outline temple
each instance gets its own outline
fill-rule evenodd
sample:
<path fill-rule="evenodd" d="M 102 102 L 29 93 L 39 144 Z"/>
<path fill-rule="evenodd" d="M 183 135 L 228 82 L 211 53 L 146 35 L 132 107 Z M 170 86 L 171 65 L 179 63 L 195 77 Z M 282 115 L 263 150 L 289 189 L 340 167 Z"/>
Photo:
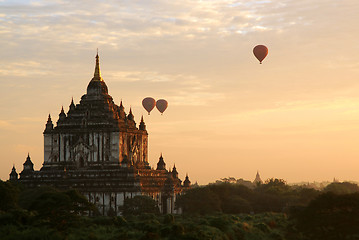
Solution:
<path fill-rule="evenodd" d="M 261 179 L 259 172 L 260 171 L 257 171 L 256 176 L 253 182 L 255 184 L 262 184 L 263 182 Z"/>
<path fill-rule="evenodd" d="M 30 187 L 41 186 L 51 186 L 61 189 L 77 189 L 91 202 L 95 204 L 103 215 L 107 215 L 111 212 L 120 215 L 125 198 L 131 198 L 137 195 L 146 195 L 152 197 L 158 204 L 161 213 L 181 213 L 174 206 L 175 199 L 184 190 L 190 187 L 191 183 L 187 175 L 183 185 L 175 166 L 171 170 L 167 170 L 162 154 L 159 158 L 156 169 L 152 168 L 148 161 L 148 133 L 142 116 L 140 123 L 137 128 L 132 109 L 127 115 L 121 100 L 120 106 L 115 104 L 112 97 L 108 93 L 108 88 L 101 76 L 99 58 L 97 53 L 94 75 L 87 87 L 87 92 L 81 98 L 80 103 L 75 105 L 72 98 L 67 114 L 62 107 L 55 126 L 49 114 L 44 131 L 44 161 L 42 167 L 39 171 L 35 171 L 29 153 L 24 164 L 22 172 L 18 175 L 14 166 L 10 174 L 10 180 L 19 181 L 26 186 Z"/>

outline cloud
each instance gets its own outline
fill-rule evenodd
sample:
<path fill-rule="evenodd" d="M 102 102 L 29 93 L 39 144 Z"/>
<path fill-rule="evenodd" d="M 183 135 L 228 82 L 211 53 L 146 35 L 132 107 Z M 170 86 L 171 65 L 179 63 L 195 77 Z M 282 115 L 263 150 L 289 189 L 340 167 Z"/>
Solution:
<path fill-rule="evenodd" d="M 181 77 L 181 75 L 159 74 L 161 73 L 150 71 L 107 71 L 106 74 L 106 81 L 112 82 L 110 81 L 136 82 L 140 81 L 151 82 L 168 82 L 173 81 Z"/>
<path fill-rule="evenodd" d="M 51 72 L 48 67 L 44 64 L 39 62 L 31 61 L 22 61 L 20 62 L 2 62 L 2 67 L 0 70 L 0 75 L 7 76 L 25 77 L 30 76 L 48 75 L 52 73 Z"/>
<path fill-rule="evenodd" d="M 252 42 L 256 39 L 290 47 L 298 47 L 299 41 L 301 49 L 307 45 L 321 44 L 321 39 L 340 31 L 342 25 L 349 30 L 355 31 L 354 26 L 356 12 L 351 0 L 341 4 L 328 0 L 313 2 L 308 0 L 300 1 L 289 0 L 284 2 L 251 0 L 244 2 L 229 0 L 204 1 L 196 0 L 185 0 L 180 2 L 159 0 L 155 1 L 118 1 L 112 0 L 104 2 L 94 1 L 64 1 L 1 1 L 0 20 L 0 32 L 2 36 L 0 44 L 8 46 L 12 54 L 11 58 L 30 57 L 36 55 L 40 51 L 46 51 L 48 55 L 60 55 L 73 49 L 85 49 L 101 47 L 105 46 L 113 51 L 136 51 L 143 54 L 164 54 L 176 50 L 176 46 L 183 45 L 187 51 L 212 48 L 223 43 L 217 42 L 226 39 L 227 48 L 238 48 Z M 316 40 L 306 37 L 313 34 L 317 36 Z M 347 14 L 337 14 L 335 10 Z M 321 14 L 316 14 L 320 8 Z"/>
<path fill-rule="evenodd" d="M 168 96 L 167 99 L 174 106 L 199 106 L 208 105 L 213 101 L 225 98 L 225 94 L 214 89 L 209 82 L 204 79 L 193 75 L 177 74 L 169 74 L 150 71 L 108 71 L 106 74 L 106 82 L 111 84 L 115 82 L 136 82 L 147 92 L 149 92 L 149 88 L 154 95 L 163 95 Z"/>
<path fill-rule="evenodd" d="M 235 34 L 239 32 L 259 31 L 272 28 L 264 22 L 266 12 L 262 10 L 264 5 L 273 4 L 267 1 L 258 2 L 254 1 L 250 4 L 245 5 L 237 4 L 233 1 L 196 1 L 188 0 L 180 3 L 163 1 L 138 1 L 134 2 L 126 1 L 110 1 L 106 3 L 100 3 L 96 1 L 85 2 L 81 1 L 58 1 L 14 2 L 6 1 L 2 3 L 4 19 L 2 30 L 9 37 L 18 37 L 17 41 L 28 40 L 65 42 L 88 43 L 99 43 L 115 46 L 128 45 L 131 41 L 140 42 L 153 38 L 171 38 L 175 37 L 184 40 L 189 39 L 217 37 L 222 34 Z"/>
<path fill-rule="evenodd" d="M 180 106 L 178 105 L 185 106 L 199 106 L 210 105 L 213 101 L 217 101 L 225 98 L 225 94 L 219 93 L 215 93 L 196 91 L 180 91 L 182 92 L 178 92 L 175 96 L 172 96 L 168 99 L 171 99 L 171 105 L 175 105 Z"/>
<path fill-rule="evenodd" d="M 322 99 L 294 101 L 281 102 L 277 102 L 276 106 L 258 109 L 239 111 L 228 114 L 213 117 L 206 121 L 214 126 L 224 122 L 229 126 L 233 126 L 232 131 L 236 134 L 233 130 L 239 125 L 247 132 L 247 127 L 251 130 L 253 134 L 257 133 L 264 134 L 281 134 L 306 133 L 334 132 L 350 130 L 359 130 L 357 123 L 359 119 L 359 110 L 358 98 L 344 98 L 340 99 L 334 99 L 330 101 Z"/>
<path fill-rule="evenodd" d="M 356 71 L 358 63 L 350 56 L 338 61 L 333 53 L 345 52 L 338 47 L 356 40 L 346 36 L 345 42 L 331 41 L 328 48 L 323 48 L 320 57 L 314 49 L 320 47 L 334 31 L 338 31 L 336 38 L 348 34 L 338 30 L 337 22 L 346 30 L 352 29 L 355 16 L 354 2 L 350 1 L 340 4 L 327 0 L 312 3 L 308 0 L 299 1 L 289 0 L 284 2 L 272 1 L 259 1 L 253 0 L 242 2 L 231 0 L 217 0 L 211 1 L 185 0 L 180 2 L 158 1 L 62 1 L 36 1 L 35 5 L 30 1 L 1 1 L 0 20 L 0 30 L 3 34 L 0 43 L 7 47 L 9 56 L 0 71 L 1 76 L 49 76 L 52 71 L 45 60 L 38 65 L 31 65 L 34 58 L 41 59 L 50 58 L 61 66 L 76 62 L 71 57 L 83 51 L 100 47 L 111 53 L 111 60 L 120 56 L 132 66 L 119 71 L 112 69 L 106 72 L 106 81 L 130 82 L 136 84 L 161 83 L 165 93 L 170 93 L 175 104 L 187 102 L 202 105 L 210 99 L 225 99 L 224 92 L 234 94 L 231 90 L 220 88 L 214 81 L 218 76 L 214 77 L 199 73 L 217 68 L 225 68 L 227 64 L 234 66 L 232 59 L 238 61 L 238 68 L 247 66 L 248 58 L 241 50 L 251 50 L 252 44 L 260 39 L 271 44 L 270 56 L 279 66 L 289 54 L 294 52 L 298 57 L 290 60 L 303 62 L 303 57 L 309 62 L 323 57 L 322 66 L 327 69 L 335 69 L 340 64 L 341 69 L 346 68 Z M 276 94 L 288 87 L 288 83 L 284 83 L 276 89 Z M 165 71 L 163 65 L 171 66 L 174 70 Z M 175 70 L 176 64 L 187 65 Z M 242 77 L 238 82 L 245 81 Z M 321 14 L 316 14 L 320 8 Z M 302 83 L 301 88 L 306 88 Z"/>
<path fill-rule="evenodd" d="M 3 120 L 0 120 L 0 129 L 6 130 L 13 129 L 14 127 L 14 126 L 11 122 Z"/>

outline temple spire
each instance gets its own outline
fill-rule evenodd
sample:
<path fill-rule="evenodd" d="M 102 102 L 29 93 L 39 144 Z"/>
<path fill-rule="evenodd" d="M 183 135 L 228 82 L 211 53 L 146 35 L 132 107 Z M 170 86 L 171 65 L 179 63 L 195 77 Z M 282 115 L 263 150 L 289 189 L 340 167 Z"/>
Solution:
<path fill-rule="evenodd" d="M 172 170 L 172 174 L 174 178 L 178 178 L 178 172 L 177 172 L 175 164 L 174 165 L 174 166 Z"/>
<path fill-rule="evenodd" d="M 13 164 L 13 167 L 11 172 L 9 176 L 10 176 L 10 180 L 13 181 L 18 179 L 18 173 L 16 171 L 15 164 Z"/>
<path fill-rule="evenodd" d="M 146 126 L 143 118 L 143 116 L 142 114 L 141 121 L 139 126 L 139 130 L 141 130 L 145 131 L 146 130 Z"/>
<path fill-rule="evenodd" d="M 26 160 L 23 165 L 24 167 L 24 171 L 34 171 L 33 166 L 33 164 L 29 155 L 29 151 L 28 153 L 28 155 L 26 159 Z"/>
<path fill-rule="evenodd" d="M 254 182 L 253 180 L 253 183 L 257 184 L 261 184 L 262 182 L 258 169 L 257 172 Z"/>
<path fill-rule="evenodd" d="M 74 105 L 73 96 L 71 102 L 71 103 L 69 107 L 69 110 L 74 110 L 75 108 L 75 103 Z"/>
<path fill-rule="evenodd" d="M 134 116 L 132 112 L 132 108 L 130 106 L 130 110 L 128 116 L 127 115 L 128 120 L 129 120 L 133 121 L 134 120 Z"/>
<path fill-rule="evenodd" d="M 46 122 L 44 133 L 48 133 L 53 130 L 53 125 L 50 113 L 48 116 L 47 124 Z"/>
<path fill-rule="evenodd" d="M 124 108 L 122 102 L 122 98 L 121 101 L 119 108 L 119 116 L 121 119 L 125 119 L 126 116 L 124 115 L 126 115 L 124 111 Z"/>
<path fill-rule="evenodd" d="M 162 152 L 161 155 L 157 164 L 157 169 L 155 170 L 166 170 L 166 165 L 163 159 Z"/>
<path fill-rule="evenodd" d="M 94 80 L 97 80 L 102 81 L 101 73 L 100 70 L 99 61 L 98 48 L 97 50 L 96 59 L 96 63 L 94 75 Z"/>
<path fill-rule="evenodd" d="M 183 186 L 186 188 L 190 188 L 191 184 L 190 179 L 189 181 L 188 173 L 186 173 L 185 182 L 184 180 Z"/>
<path fill-rule="evenodd" d="M 57 121 L 61 121 L 65 119 L 66 117 L 66 115 L 64 111 L 63 107 L 62 105 L 61 111 L 59 115 L 59 120 Z"/>

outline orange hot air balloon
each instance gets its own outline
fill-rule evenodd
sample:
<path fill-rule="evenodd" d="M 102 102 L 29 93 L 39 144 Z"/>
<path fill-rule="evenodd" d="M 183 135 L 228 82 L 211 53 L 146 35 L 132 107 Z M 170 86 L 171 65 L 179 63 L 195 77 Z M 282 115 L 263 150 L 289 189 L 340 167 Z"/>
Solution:
<path fill-rule="evenodd" d="M 262 62 L 267 55 L 268 53 L 268 48 L 266 46 L 262 45 L 258 45 L 254 47 L 253 52 L 255 56 L 260 62 L 261 65 L 262 63 Z"/>
<path fill-rule="evenodd" d="M 150 113 L 155 106 L 156 106 L 156 102 L 155 99 L 154 99 L 150 97 L 147 97 L 143 99 L 142 102 L 143 107 L 145 108 L 148 113 L 149 116 L 150 114 Z"/>
<path fill-rule="evenodd" d="M 159 99 L 159 101 L 158 99 L 156 103 L 156 107 L 161 113 L 162 115 L 163 113 L 167 108 L 168 107 L 168 103 L 167 101 L 163 99 Z"/>

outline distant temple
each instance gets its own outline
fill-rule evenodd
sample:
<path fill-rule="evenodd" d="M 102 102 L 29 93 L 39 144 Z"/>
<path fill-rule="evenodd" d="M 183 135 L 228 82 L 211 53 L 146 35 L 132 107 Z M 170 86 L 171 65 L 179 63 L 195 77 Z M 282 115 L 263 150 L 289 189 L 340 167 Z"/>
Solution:
<path fill-rule="evenodd" d="M 87 197 L 89 201 L 97 205 L 103 215 L 113 212 L 119 215 L 125 199 L 140 195 L 147 195 L 157 201 L 161 213 L 179 213 L 173 206 L 176 198 L 183 190 L 190 187 L 191 183 L 187 174 L 184 183 L 178 178 L 178 174 L 175 165 L 172 170 L 167 170 L 161 153 L 156 169 L 151 168 L 148 161 L 148 136 L 145 123 L 142 116 L 139 126 L 137 128 L 131 108 L 127 115 L 121 102 L 119 107 L 108 93 L 108 89 L 100 74 L 99 57 L 97 53 L 94 76 L 87 86 L 87 93 L 82 96 L 80 103 L 75 105 L 73 99 L 66 114 L 62 107 L 55 127 L 49 114 L 44 133 L 44 160 L 42 168 L 38 171 L 34 170 L 29 154 L 23 166 L 23 171 L 18 175 L 14 166 L 10 174 L 10 180 L 19 181 L 28 187 L 43 186 L 52 186 L 62 189 L 75 188 Z"/>
<path fill-rule="evenodd" d="M 261 179 L 259 172 L 257 171 L 256 177 L 255 178 L 253 182 L 255 184 L 262 184 L 263 182 Z"/>

